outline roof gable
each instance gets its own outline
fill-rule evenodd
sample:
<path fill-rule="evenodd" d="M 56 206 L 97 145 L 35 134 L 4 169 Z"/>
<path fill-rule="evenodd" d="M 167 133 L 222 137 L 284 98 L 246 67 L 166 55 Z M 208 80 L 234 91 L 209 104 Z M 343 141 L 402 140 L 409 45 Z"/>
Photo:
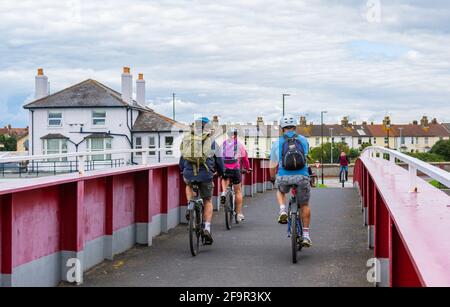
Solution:
<path fill-rule="evenodd" d="M 102 107 L 129 107 L 130 105 L 123 101 L 120 93 L 92 79 L 89 79 L 80 83 L 67 88 L 58 92 L 42 98 L 28 104 L 24 106 L 25 109 L 44 108 L 65 108 Z M 143 106 L 139 106 L 135 105 L 134 107 L 149 109 Z"/>

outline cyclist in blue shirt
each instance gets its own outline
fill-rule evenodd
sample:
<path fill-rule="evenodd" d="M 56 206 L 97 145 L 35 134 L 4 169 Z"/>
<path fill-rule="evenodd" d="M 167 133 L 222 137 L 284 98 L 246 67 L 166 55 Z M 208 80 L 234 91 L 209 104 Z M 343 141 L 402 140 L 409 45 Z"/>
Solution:
<path fill-rule="evenodd" d="M 311 247 L 312 243 L 309 232 L 311 213 L 309 205 L 311 189 L 309 174 L 309 169 L 306 160 L 309 150 L 309 145 L 306 137 L 296 134 L 297 122 L 292 116 L 286 116 L 281 119 L 280 124 L 283 135 L 272 145 L 270 160 L 270 174 L 273 181 L 278 189 L 277 198 L 280 208 L 280 212 L 278 220 L 279 224 L 287 224 L 288 216 L 286 209 L 286 194 L 289 193 L 292 185 L 297 185 L 297 198 L 298 204 L 301 209 L 304 228 L 304 240 L 302 244 L 306 247 Z M 301 146 L 297 154 L 303 155 L 304 167 L 294 170 L 288 170 L 283 167 L 283 159 L 286 159 L 286 146 L 284 146 L 288 138 L 296 139 Z"/>

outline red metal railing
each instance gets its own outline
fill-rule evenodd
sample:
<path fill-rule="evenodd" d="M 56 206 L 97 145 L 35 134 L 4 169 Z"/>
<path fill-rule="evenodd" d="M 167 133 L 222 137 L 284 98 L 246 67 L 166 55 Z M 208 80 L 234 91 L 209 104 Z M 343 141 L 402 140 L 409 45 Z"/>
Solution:
<path fill-rule="evenodd" d="M 80 259 L 83 271 L 132 247 L 136 244 L 151 245 L 153 237 L 174 227 L 184 220 L 184 207 L 187 203 L 184 184 L 177 165 L 164 165 L 160 166 L 139 166 L 89 172 L 84 175 L 74 174 L 63 175 L 4 184 L 0 185 L 0 286 L 50 286 L 58 284 L 62 280 L 67 280 L 67 273 L 70 268 L 66 265 L 68 259 Z M 254 192 L 263 192 L 269 185 L 268 169 L 262 169 L 262 160 L 250 159 L 255 173 L 244 177 L 244 184 L 251 187 Z M 218 196 L 220 192 L 220 183 L 217 178 L 214 196 Z"/>
<path fill-rule="evenodd" d="M 412 185 L 411 173 L 415 169 L 407 170 L 394 164 L 395 160 L 392 156 L 389 162 L 381 157 L 377 159 L 372 153 L 363 155 L 356 163 L 354 181 L 359 187 L 364 215 L 364 219 L 369 231 L 369 247 L 374 248 L 374 254 L 378 261 L 377 285 L 386 286 L 450 286 L 450 197 L 442 191 L 438 190 L 422 179 L 416 177 Z"/>

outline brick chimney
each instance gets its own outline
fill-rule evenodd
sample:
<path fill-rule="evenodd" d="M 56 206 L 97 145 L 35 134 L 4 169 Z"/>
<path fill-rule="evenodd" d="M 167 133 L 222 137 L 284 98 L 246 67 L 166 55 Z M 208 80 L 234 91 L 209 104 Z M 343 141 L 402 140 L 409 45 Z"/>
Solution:
<path fill-rule="evenodd" d="M 347 117 L 345 117 L 342 119 L 341 124 L 343 127 L 348 127 L 349 125 L 349 117 L 345 116 Z"/>
<path fill-rule="evenodd" d="M 263 117 L 258 117 L 257 120 L 257 122 L 256 122 L 258 126 L 263 125 L 264 125 L 264 122 Z"/>
<path fill-rule="evenodd" d="M 300 119 L 300 126 L 302 127 L 306 127 L 307 125 L 307 120 L 305 116 L 301 116 Z"/>
<path fill-rule="evenodd" d="M 427 116 L 423 116 L 421 120 L 421 125 L 424 129 L 425 128 L 429 127 L 429 121 Z"/>

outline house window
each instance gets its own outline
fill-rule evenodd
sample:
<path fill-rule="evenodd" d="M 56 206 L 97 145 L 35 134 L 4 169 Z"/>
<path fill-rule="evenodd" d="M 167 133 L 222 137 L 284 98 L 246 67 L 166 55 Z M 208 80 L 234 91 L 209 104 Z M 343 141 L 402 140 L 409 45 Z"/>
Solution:
<path fill-rule="evenodd" d="M 429 143 L 429 137 L 425 137 L 425 145 L 428 145 Z"/>
<path fill-rule="evenodd" d="M 341 141 L 342 143 L 346 143 L 346 138 L 344 137 L 340 139 L 342 140 Z"/>
<path fill-rule="evenodd" d="M 401 137 L 401 145 L 405 145 L 406 141 L 405 142 L 405 137 Z"/>
<path fill-rule="evenodd" d="M 389 144 L 389 138 L 385 137 L 384 140 L 384 142 L 386 145 Z"/>
<path fill-rule="evenodd" d="M 44 139 L 43 142 L 43 153 L 44 155 L 63 154 L 68 152 L 67 139 Z M 48 159 L 48 161 L 67 161 L 67 158 L 57 158 L 55 159 Z"/>
<path fill-rule="evenodd" d="M 316 146 L 318 146 L 320 145 L 320 138 L 318 137 L 316 137 L 316 142 L 315 140 Z"/>
<path fill-rule="evenodd" d="M 92 111 L 92 125 L 95 126 L 105 126 L 106 124 L 106 112 L 104 111 Z"/>
<path fill-rule="evenodd" d="M 358 138 L 358 145 L 362 145 L 363 141 L 362 142 L 362 138 Z"/>
<path fill-rule="evenodd" d="M 165 152 L 166 156 L 173 156 L 174 152 L 173 154 L 174 137 L 172 136 L 166 136 L 165 139 Z"/>
<path fill-rule="evenodd" d="M 154 136 L 150 136 L 148 140 L 149 140 L 149 156 L 156 156 L 156 138 Z"/>
<path fill-rule="evenodd" d="M 112 146 L 112 138 L 88 138 L 87 141 L 87 148 L 88 152 L 98 152 L 102 151 L 111 150 Z M 111 159 L 111 154 L 102 154 L 98 155 L 94 155 L 89 158 L 89 160 L 98 161 L 112 160 Z"/>
<path fill-rule="evenodd" d="M 416 144 L 419 144 L 419 137 L 416 137 Z"/>
<path fill-rule="evenodd" d="M 411 137 L 411 144 L 414 145 L 414 137 Z"/>
<path fill-rule="evenodd" d="M 51 127 L 62 127 L 62 112 L 48 112 L 48 126 Z"/>
<path fill-rule="evenodd" d="M 135 149 L 142 149 L 142 137 L 136 137 L 135 144 Z M 136 156 L 142 156 L 142 152 L 138 152 L 140 153 L 136 153 Z"/>
<path fill-rule="evenodd" d="M 373 140 L 373 144 L 376 145 L 377 143 L 377 139 L 375 137 Z"/>

